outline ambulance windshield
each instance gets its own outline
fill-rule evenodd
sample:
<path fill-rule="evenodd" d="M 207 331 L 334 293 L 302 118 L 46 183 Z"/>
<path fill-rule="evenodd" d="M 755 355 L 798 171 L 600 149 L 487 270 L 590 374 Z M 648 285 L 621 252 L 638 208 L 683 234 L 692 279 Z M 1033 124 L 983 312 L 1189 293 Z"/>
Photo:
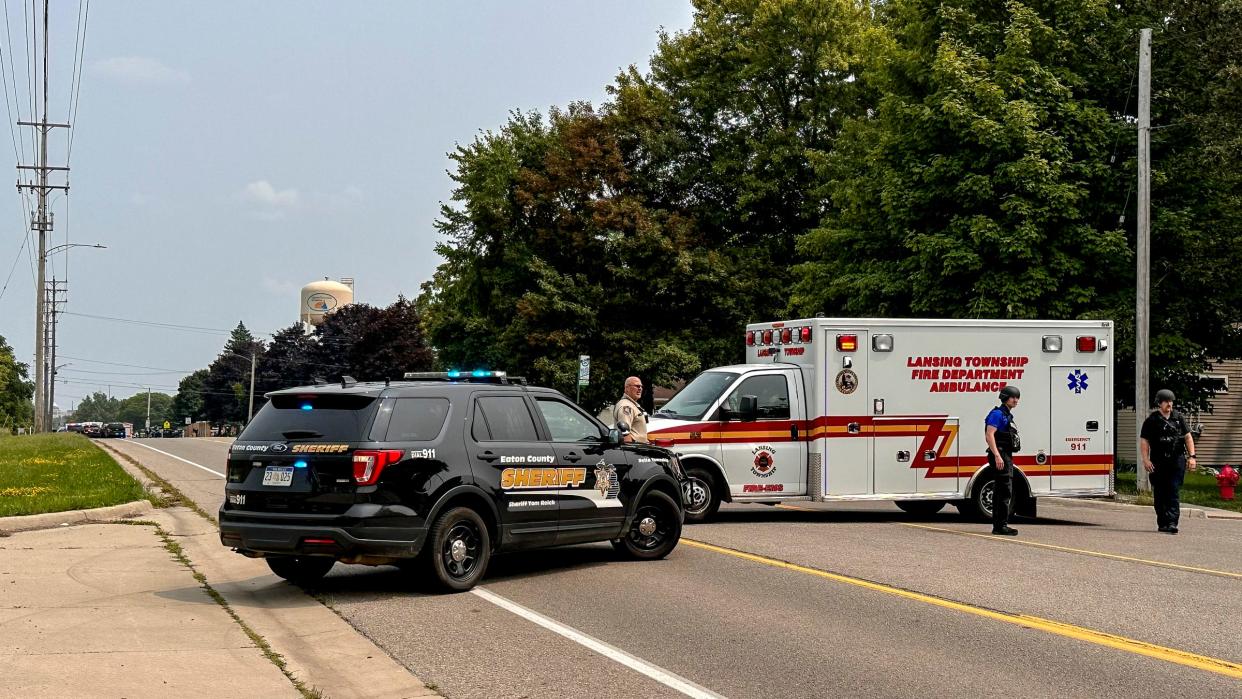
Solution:
<path fill-rule="evenodd" d="M 712 405 L 738 377 L 738 374 L 726 372 L 710 371 L 701 374 L 688 384 L 655 413 L 654 417 L 684 420 L 701 420 Z"/>

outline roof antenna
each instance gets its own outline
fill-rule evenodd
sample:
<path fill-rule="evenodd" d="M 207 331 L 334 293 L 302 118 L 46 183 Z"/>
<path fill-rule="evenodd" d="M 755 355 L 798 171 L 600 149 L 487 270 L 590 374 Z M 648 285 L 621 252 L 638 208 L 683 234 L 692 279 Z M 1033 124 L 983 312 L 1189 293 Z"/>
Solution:
<path fill-rule="evenodd" d="M 347 375 L 342 375 L 341 382 L 342 388 L 347 388 L 353 385 L 357 385 L 357 380 L 351 376 Z"/>

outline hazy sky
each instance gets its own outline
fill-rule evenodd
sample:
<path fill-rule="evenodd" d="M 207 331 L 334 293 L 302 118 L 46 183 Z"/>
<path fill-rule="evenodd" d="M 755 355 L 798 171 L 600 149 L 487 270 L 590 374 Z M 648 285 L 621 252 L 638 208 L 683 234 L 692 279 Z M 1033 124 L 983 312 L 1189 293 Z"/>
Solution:
<path fill-rule="evenodd" d="M 265 2 L 95 2 L 89 7 L 79 102 L 71 154 L 71 200 L 55 196 L 53 242 L 104 243 L 107 250 L 74 249 L 68 258 L 69 312 L 228 330 L 241 320 L 257 335 L 267 335 L 297 320 L 299 287 L 322 277 L 355 277 L 357 301 L 387 306 L 400 293 L 414 297 L 436 267 L 434 218 L 450 191 L 448 150 L 504 123 L 510 109 L 545 109 L 581 98 L 599 104 L 614 74 L 629 64 L 647 65 L 661 27 L 673 32 L 689 27 L 692 11 L 688 0 L 423 2 Z M 227 339 L 221 333 L 179 331 L 64 315 L 59 330 L 61 373 L 56 402 L 64 407 L 97 389 L 122 398 L 151 386 L 172 393 L 182 373 L 157 373 L 123 364 L 188 371 L 207 366 Z M 0 301 L 0 331 L 24 362 L 33 361 L 34 288 L 29 249 L 15 258 L 25 238 L 24 201 L 13 191 L 0 199 L 0 284 L 16 267 Z M 54 0 L 51 18 L 50 121 L 67 121 L 79 3 Z M 0 119 L 29 119 L 29 75 L 22 3 L 9 3 L 8 31 L 2 36 L 9 108 Z M 49 164 L 64 164 L 67 143 L 63 132 L 53 142 Z M 28 128 L 15 148 L 27 163 L 34 162 Z M 66 277 L 65 254 L 52 257 L 57 276 Z"/>

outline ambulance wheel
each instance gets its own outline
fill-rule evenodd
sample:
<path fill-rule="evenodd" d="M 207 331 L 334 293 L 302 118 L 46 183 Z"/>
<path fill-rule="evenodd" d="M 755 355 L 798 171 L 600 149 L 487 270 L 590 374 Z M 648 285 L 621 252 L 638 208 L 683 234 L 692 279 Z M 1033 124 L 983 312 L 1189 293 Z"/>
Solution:
<path fill-rule="evenodd" d="M 334 558 L 322 556 L 266 556 L 265 560 L 272 572 L 279 577 L 297 585 L 308 585 L 316 583 L 328 573 L 336 562 Z"/>
<path fill-rule="evenodd" d="M 665 493 L 653 490 L 646 494 L 636 510 L 630 529 L 624 537 L 611 541 L 614 548 L 631 558 L 641 560 L 655 560 L 667 556 L 678 543 L 682 529 L 681 514 L 675 501 Z"/>
<path fill-rule="evenodd" d="M 486 524 L 474 510 L 468 507 L 456 507 L 440 515 L 432 526 L 425 544 L 426 564 L 433 584 L 442 591 L 455 592 L 467 591 L 476 585 L 486 570 L 490 559 L 491 544 Z"/>
<path fill-rule="evenodd" d="M 970 499 L 959 504 L 958 508 L 964 518 L 975 520 L 990 521 L 992 516 L 992 505 L 995 489 L 995 482 L 993 478 L 987 477 L 979 480 L 973 488 Z"/>
<path fill-rule="evenodd" d="M 934 501 L 912 500 L 910 501 L 896 501 L 896 505 L 902 510 L 908 513 L 919 516 L 931 516 L 941 511 L 946 504 L 944 501 Z"/>
<path fill-rule="evenodd" d="M 721 503 L 717 481 L 710 472 L 705 469 L 697 467 L 688 468 L 686 473 L 687 479 L 683 485 L 685 505 L 685 521 L 689 523 L 701 523 L 710 519 L 717 511 Z"/>

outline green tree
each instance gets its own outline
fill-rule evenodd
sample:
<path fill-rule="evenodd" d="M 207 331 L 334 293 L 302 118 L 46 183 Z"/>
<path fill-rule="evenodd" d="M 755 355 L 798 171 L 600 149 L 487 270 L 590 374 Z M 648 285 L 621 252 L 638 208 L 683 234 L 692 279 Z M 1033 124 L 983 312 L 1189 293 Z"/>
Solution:
<path fill-rule="evenodd" d="M 117 421 L 129 423 L 138 428 L 145 428 L 148 412 L 148 393 L 142 392 L 120 401 L 117 413 Z M 150 396 L 150 417 L 152 426 L 160 426 L 165 420 L 181 422 L 172 411 L 173 397 L 164 393 L 152 392 Z"/>
<path fill-rule="evenodd" d="M 8 431 L 17 426 L 29 424 L 33 418 L 33 407 L 32 400 L 34 387 L 32 382 L 28 380 L 28 367 L 24 364 L 17 362 L 12 348 L 8 345 L 4 337 L 0 335 L 0 430 Z"/>
<path fill-rule="evenodd" d="M 117 422 L 121 404 L 119 399 L 111 397 L 102 392 L 95 392 L 79 401 L 74 413 L 74 421 L 79 422 Z"/>
<path fill-rule="evenodd" d="M 207 419 L 204 397 L 206 382 L 209 376 L 209 369 L 201 369 L 179 380 L 178 391 L 173 399 L 170 410 L 169 422 L 180 424 L 187 416 L 196 421 Z"/>
<path fill-rule="evenodd" d="M 256 396 L 257 400 L 257 359 L 264 354 L 264 345 L 253 336 L 243 323 L 239 322 L 219 356 L 208 368 L 208 373 L 203 384 L 203 418 L 215 422 L 244 422 L 247 418 L 250 394 L 251 358 L 256 357 L 255 369 L 256 375 Z"/>
<path fill-rule="evenodd" d="M 315 352 L 316 348 L 313 338 L 304 329 L 300 321 L 276 333 L 264 353 L 257 370 L 256 411 L 261 403 L 261 396 L 270 391 L 313 383 L 313 377 L 322 374 L 316 362 Z"/>

